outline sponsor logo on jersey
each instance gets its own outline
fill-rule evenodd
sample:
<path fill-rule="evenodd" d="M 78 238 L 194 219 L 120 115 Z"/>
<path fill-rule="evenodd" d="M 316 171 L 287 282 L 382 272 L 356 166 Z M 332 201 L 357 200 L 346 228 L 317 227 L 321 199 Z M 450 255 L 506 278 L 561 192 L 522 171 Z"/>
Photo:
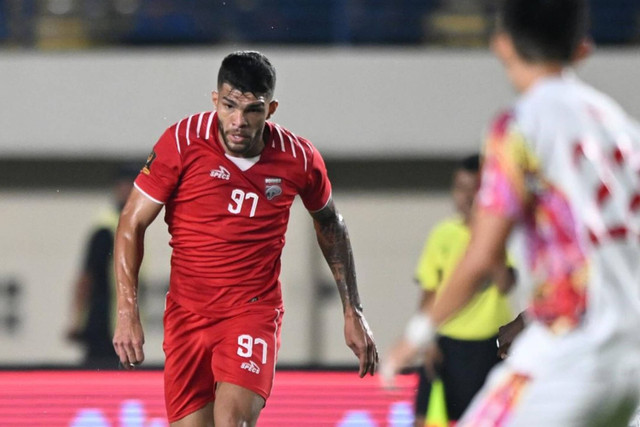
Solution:
<path fill-rule="evenodd" d="M 149 175 L 151 171 L 150 172 L 151 164 L 152 164 L 156 157 L 156 153 L 152 150 L 148 157 L 143 168 L 142 168 L 141 172 L 147 175 Z"/>
<path fill-rule="evenodd" d="M 259 374 L 260 373 L 260 369 L 258 365 L 254 362 L 253 361 L 249 361 L 247 362 L 243 362 L 241 365 L 241 369 L 243 369 L 255 374 Z"/>
<path fill-rule="evenodd" d="M 218 169 L 212 169 L 210 173 L 211 177 L 225 180 L 229 180 L 230 178 L 230 173 L 227 169 L 220 165 Z"/>
<path fill-rule="evenodd" d="M 272 200 L 274 198 L 282 194 L 282 189 L 280 185 L 281 183 L 281 178 L 265 178 L 265 194 L 268 200 Z"/>

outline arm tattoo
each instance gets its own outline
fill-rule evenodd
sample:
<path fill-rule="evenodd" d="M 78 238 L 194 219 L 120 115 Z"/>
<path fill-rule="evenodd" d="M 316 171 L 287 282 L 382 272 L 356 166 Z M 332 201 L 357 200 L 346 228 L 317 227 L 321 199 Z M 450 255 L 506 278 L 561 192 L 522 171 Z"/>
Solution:
<path fill-rule="evenodd" d="M 318 243 L 333 275 L 338 288 L 344 311 L 348 306 L 352 306 L 358 314 L 362 310 L 358 293 L 353 255 L 347 228 L 342 216 L 337 211 L 331 200 L 325 208 L 312 214 Z"/>

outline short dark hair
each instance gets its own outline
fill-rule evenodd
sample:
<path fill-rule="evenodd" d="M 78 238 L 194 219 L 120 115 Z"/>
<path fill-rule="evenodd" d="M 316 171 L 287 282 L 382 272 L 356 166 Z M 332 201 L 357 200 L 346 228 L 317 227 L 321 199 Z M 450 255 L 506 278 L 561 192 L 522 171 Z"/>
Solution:
<path fill-rule="evenodd" d="M 223 60 L 219 70 L 217 83 L 219 88 L 225 83 L 239 90 L 243 93 L 251 93 L 257 96 L 264 95 L 268 97 L 272 97 L 275 89 L 276 77 L 275 69 L 265 55 L 255 51 L 237 51 L 226 56 Z"/>
<path fill-rule="evenodd" d="M 589 13 L 587 0 L 502 0 L 498 9 L 497 24 L 499 29 L 506 32 L 512 39 L 516 50 L 520 57 L 529 62 L 554 62 L 567 63 L 571 61 L 577 47 L 587 35 L 589 24 Z"/>
<path fill-rule="evenodd" d="M 480 154 L 474 154 L 468 156 L 464 158 L 459 162 L 458 169 L 463 170 L 469 172 L 475 173 L 479 172 L 480 166 Z"/>

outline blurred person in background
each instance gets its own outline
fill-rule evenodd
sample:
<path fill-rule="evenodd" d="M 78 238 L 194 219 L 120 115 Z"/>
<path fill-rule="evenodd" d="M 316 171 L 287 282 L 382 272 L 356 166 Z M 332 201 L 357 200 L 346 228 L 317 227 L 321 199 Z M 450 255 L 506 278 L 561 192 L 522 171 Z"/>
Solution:
<path fill-rule="evenodd" d="M 113 199 L 111 206 L 99 214 L 93 227 L 86 246 L 85 255 L 81 270 L 73 286 L 73 294 L 71 306 L 71 323 L 67 332 L 67 338 L 82 345 L 85 351 L 82 363 L 85 368 L 116 368 L 118 363 L 114 363 L 112 342 L 115 307 L 115 287 L 113 259 L 114 240 L 119 216 L 130 192 L 140 168 L 129 165 L 122 165 L 116 172 L 112 191 Z"/>
<path fill-rule="evenodd" d="M 512 316 L 507 294 L 515 283 L 513 269 L 505 264 L 487 277 L 484 286 L 464 308 L 439 327 L 437 341 L 424 353 L 424 369 L 419 370 L 419 384 L 415 404 L 415 426 L 424 427 L 431 391 L 431 381 L 439 377 L 443 382 L 448 421 L 457 421 L 484 383 L 489 371 L 500 361 L 496 351 L 496 341 L 499 327 L 511 320 Z M 429 309 L 432 305 L 463 255 L 469 243 L 472 208 L 480 183 L 480 159 L 477 154 L 461 159 L 453 174 L 452 195 L 457 215 L 439 222 L 430 233 L 416 268 L 415 279 L 422 289 L 420 309 Z M 393 374 L 400 367 L 385 365 L 385 369 L 391 369 Z"/>
<path fill-rule="evenodd" d="M 547 427 L 626 426 L 640 397 L 640 150 L 640 126 L 612 99 L 579 80 L 568 68 L 589 54 L 587 1 L 583 0 L 506 0 L 500 4 L 492 49 L 506 69 L 507 76 L 520 95 L 514 105 L 495 120 L 487 138 L 482 178 L 472 225 L 472 238 L 464 257 L 433 306 L 412 318 L 406 329 L 403 352 L 396 360 L 402 364 L 434 340 L 436 328 L 465 305 L 482 285 L 482 278 L 496 265 L 504 261 L 505 244 L 512 231 L 523 262 L 517 264 L 521 284 L 531 284 L 525 329 L 516 337 L 504 362 L 494 369 L 458 426 L 543 426 Z"/>
<path fill-rule="evenodd" d="M 268 59 L 258 52 L 243 51 L 230 54 L 221 62 L 216 89 L 211 95 L 215 110 L 186 117 L 166 130 L 154 147 L 121 214 L 115 248 L 118 312 L 113 344 L 122 364 L 130 369 L 144 361 L 144 336 L 137 305 L 137 274 L 143 254 L 144 232 L 163 207 L 171 238 L 172 254 L 170 287 L 165 308 L 165 396 L 168 419 L 173 426 L 254 426 L 272 388 L 283 312 L 279 273 L 284 237 L 293 200 L 297 194 L 312 216 L 319 245 L 332 271 L 343 305 L 345 341 L 359 359 L 359 375 L 374 374 L 378 358 L 376 347 L 360 305 L 351 246 L 345 223 L 332 201 L 330 181 L 321 155 L 309 141 L 268 120 L 276 111 L 279 103 L 273 98 L 276 79 L 275 70 Z"/>

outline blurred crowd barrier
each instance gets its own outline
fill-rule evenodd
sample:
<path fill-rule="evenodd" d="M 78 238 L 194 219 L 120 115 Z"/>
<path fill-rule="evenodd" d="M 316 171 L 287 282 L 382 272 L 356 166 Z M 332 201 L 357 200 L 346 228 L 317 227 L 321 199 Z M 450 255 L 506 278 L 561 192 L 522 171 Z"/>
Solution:
<path fill-rule="evenodd" d="M 411 44 L 434 43 L 452 46 L 477 46 L 486 44 L 492 25 L 492 15 L 496 0 L 204 0 L 0 0 L 0 42 L 10 45 L 48 49 L 63 48 L 80 48 L 99 45 L 144 45 L 234 43 L 320 44 Z M 609 44 L 637 43 L 639 39 L 638 22 L 640 3 L 636 0 L 590 0 L 592 11 L 592 34 L 598 43 Z"/>
<path fill-rule="evenodd" d="M 111 426 L 132 427 L 167 427 L 161 371 L 128 372 L 91 372 L 75 371 L 59 372 L 43 371 L 38 372 L 0 372 L 0 413 L 2 425 L 36 425 L 82 427 L 107 427 Z M 309 371 L 278 371 L 272 394 L 260 417 L 259 426 L 264 427 L 307 426 L 373 427 L 377 426 L 406 427 L 413 425 L 412 399 L 416 382 L 413 375 L 399 376 L 395 390 L 385 390 L 380 387 L 377 378 L 370 376 L 360 379 L 355 372 Z"/>

